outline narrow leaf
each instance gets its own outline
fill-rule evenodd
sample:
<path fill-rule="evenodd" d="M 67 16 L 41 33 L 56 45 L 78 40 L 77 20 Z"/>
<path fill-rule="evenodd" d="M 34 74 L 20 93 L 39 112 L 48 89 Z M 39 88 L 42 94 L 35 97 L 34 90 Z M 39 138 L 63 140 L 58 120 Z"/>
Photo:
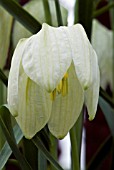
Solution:
<path fill-rule="evenodd" d="M 8 143 L 12 150 L 15 156 L 19 162 L 20 164 L 20 168 L 21 166 L 22 170 L 32 170 L 32 169 L 26 160 L 20 152 L 14 139 L 12 131 L 13 133 L 13 130 L 11 128 L 10 121 L 8 120 L 9 121 L 5 120 L 8 119 L 9 119 L 10 115 L 10 113 L 8 109 L 6 108 L 8 107 L 2 106 L 0 109 L 0 124 L 2 129 L 7 141 L 8 141 Z M 4 118 L 6 117 L 6 119 Z"/>
<path fill-rule="evenodd" d="M 0 0 L 0 5 L 4 7 L 8 12 L 24 26 L 31 32 L 33 33 L 37 33 L 41 28 L 41 24 L 35 19 L 16 2 L 13 0 Z"/>
<path fill-rule="evenodd" d="M 108 103 L 101 97 L 99 99 L 99 104 L 103 112 L 109 127 L 114 138 L 114 120 L 113 122 L 114 118 L 114 109 L 112 109 Z"/>
<path fill-rule="evenodd" d="M 36 146 L 39 150 L 41 150 L 44 155 L 49 162 L 58 170 L 63 170 L 63 169 L 51 155 L 45 147 L 38 135 L 36 136 L 32 139 L 32 141 Z"/>
<path fill-rule="evenodd" d="M 0 152 L 0 169 L 2 169 L 5 165 L 7 161 L 12 153 L 12 151 L 7 141 L 6 141 Z M 18 124 L 16 124 L 13 129 L 16 141 L 16 143 L 19 143 L 23 136 L 22 132 L 19 127 Z"/>

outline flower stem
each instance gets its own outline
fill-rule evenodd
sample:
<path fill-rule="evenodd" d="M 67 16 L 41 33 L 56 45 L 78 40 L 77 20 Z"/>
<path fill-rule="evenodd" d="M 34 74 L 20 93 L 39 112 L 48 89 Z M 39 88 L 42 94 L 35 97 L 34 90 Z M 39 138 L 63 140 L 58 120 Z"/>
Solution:
<path fill-rule="evenodd" d="M 49 1 L 47 0 L 43 0 L 42 2 L 43 4 L 45 16 L 46 22 L 47 24 L 52 25 L 52 19 L 50 10 Z"/>
<path fill-rule="evenodd" d="M 77 142 L 76 135 L 75 127 L 73 127 L 70 131 L 70 137 L 71 143 L 72 149 L 71 147 L 72 151 L 71 149 L 72 157 L 72 169 L 75 170 L 80 170 L 79 161 L 79 157 L 78 146 Z"/>
<path fill-rule="evenodd" d="M 114 2 L 110 2 L 109 4 L 105 6 L 100 9 L 99 9 L 94 12 L 93 13 L 93 18 L 95 18 L 101 15 L 110 9 L 114 7 Z"/>
<path fill-rule="evenodd" d="M 51 155 L 53 156 L 56 161 L 57 159 L 57 140 L 50 132 L 50 142 L 51 140 L 50 151 Z M 56 170 L 56 168 L 55 167 L 51 165 L 51 169 L 50 167 L 51 170 Z"/>
<path fill-rule="evenodd" d="M 55 0 L 56 14 L 57 16 L 58 26 L 63 26 L 62 16 L 59 2 L 58 0 Z"/>

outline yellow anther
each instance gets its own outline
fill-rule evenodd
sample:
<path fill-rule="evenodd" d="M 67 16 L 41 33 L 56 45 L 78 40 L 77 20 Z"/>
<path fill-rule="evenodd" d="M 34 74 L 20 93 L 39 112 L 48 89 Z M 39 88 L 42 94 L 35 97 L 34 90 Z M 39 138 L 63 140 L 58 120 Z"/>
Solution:
<path fill-rule="evenodd" d="M 66 72 L 63 78 L 63 79 L 67 79 L 68 77 L 68 73 Z"/>
<path fill-rule="evenodd" d="M 61 80 L 57 87 L 58 88 L 56 88 L 58 93 L 61 93 L 62 87 L 62 80 Z"/>
<path fill-rule="evenodd" d="M 56 97 L 56 89 L 54 89 L 52 93 L 51 91 L 50 97 L 52 101 L 54 101 Z"/>
<path fill-rule="evenodd" d="M 54 101 L 56 97 L 56 93 L 57 91 L 59 95 L 61 92 L 62 96 L 65 96 L 68 92 L 68 73 L 66 72 L 64 76 L 60 82 L 54 90 L 50 93 L 50 97 L 52 101 Z"/>
<path fill-rule="evenodd" d="M 62 81 L 62 96 L 66 96 L 68 93 L 68 79 L 67 78 L 63 78 Z"/>

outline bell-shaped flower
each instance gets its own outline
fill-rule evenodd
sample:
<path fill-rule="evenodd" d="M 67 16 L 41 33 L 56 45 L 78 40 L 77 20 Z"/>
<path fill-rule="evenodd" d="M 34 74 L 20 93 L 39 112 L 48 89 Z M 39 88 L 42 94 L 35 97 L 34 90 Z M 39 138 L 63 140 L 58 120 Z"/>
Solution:
<path fill-rule="evenodd" d="M 26 138 L 31 138 L 47 124 L 52 134 L 58 138 L 63 138 L 68 132 L 74 124 L 78 118 L 82 109 L 85 97 L 85 101 L 88 111 L 90 121 L 95 117 L 97 107 L 99 92 L 99 71 L 97 59 L 97 56 L 89 41 L 83 28 L 79 23 L 75 25 L 70 27 L 64 27 L 64 26 L 57 28 L 52 27 L 44 23 L 42 27 L 41 31 L 27 39 L 22 39 L 18 44 L 15 50 L 12 60 L 11 69 L 9 74 L 8 91 L 8 102 L 9 108 L 13 116 L 15 116 L 17 121 L 21 128 Z"/>

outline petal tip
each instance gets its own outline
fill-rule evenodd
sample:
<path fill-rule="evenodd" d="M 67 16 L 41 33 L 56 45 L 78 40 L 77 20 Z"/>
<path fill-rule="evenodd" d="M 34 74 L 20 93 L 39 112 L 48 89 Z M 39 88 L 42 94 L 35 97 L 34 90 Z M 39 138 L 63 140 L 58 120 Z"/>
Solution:
<path fill-rule="evenodd" d="M 95 118 L 95 114 L 91 114 L 89 117 L 89 121 L 91 121 Z"/>

